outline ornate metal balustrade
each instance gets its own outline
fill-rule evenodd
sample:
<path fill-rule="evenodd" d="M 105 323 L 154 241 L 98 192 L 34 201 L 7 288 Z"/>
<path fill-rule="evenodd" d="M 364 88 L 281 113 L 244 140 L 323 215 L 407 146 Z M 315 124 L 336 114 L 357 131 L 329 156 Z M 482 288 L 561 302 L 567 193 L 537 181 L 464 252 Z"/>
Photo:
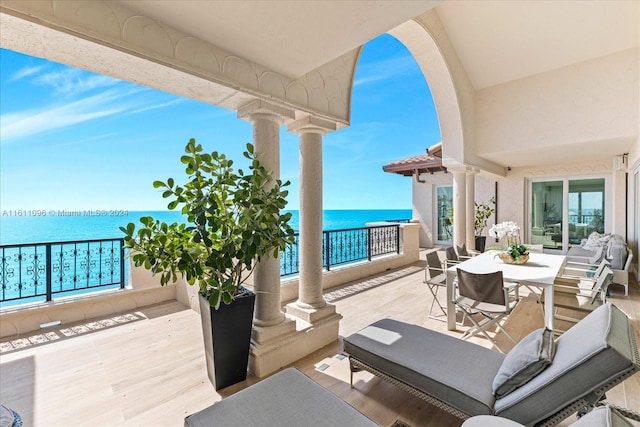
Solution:
<path fill-rule="evenodd" d="M 0 303 L 21 303 L 51 301 L 56 297 L 75 295 L 97 289 L 125 288 L 126 266 L 123 239 L 102 239 L 100 240 L 66 241 L 62 242 L 0 245 Z M 323 231 L 323 265 L 328 271 L 333 266 L 366 260 L 370 260 L 374 257 L 400 251 L 399 224 L 327 231 Z M 295 235 L 295 242 L 280 254 L 280 267 L 282 277 L 299 273 L 299 235 Z"/>
<path fill-rule="evenodd" d="M 333 266 L 367 260 L 371 261 L 373 257 L 391 253 L 400 253 L 400 239 L 399 224 L 327 231 L 323 231 L 323 267 L 328 270 Z M 299 273 L 299 237 L 296 233 L 296 241 L 280 254 L 281 275 L 285 276 Z"/>
<path fill-rule="evenodd" d="M 69 241 L 61 242 L 5 245 L 0 246 L 1 263 L 0 268 L 0 282 L 1 288 L 0 303 L 19 300 L 23 302 L 51 301 L 55 296 L 68 296 L 96 288 L 125 288 L 124 239 L 103 239 L 99 240 Z"/>

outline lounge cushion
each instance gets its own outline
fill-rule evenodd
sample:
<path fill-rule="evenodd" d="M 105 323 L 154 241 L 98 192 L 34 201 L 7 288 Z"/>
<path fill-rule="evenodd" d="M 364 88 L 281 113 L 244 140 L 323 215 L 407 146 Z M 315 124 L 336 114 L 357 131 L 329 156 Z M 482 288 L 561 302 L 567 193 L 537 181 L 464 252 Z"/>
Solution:
<path fill-rule="evenodd" d="M 351 356 L 419 390 L 448 403 L 451 406 L 470 415 L 491 414 L 495 399 L 491 391 L 493 380 L 504 358 L 502 354 L 466 341 L 418 326 L 409 324 L 390 318 L 386 318 L 378 321 L 356 333 L 344 339 L 344 350 Z"/>
<path fill-rule="evenodd" d="M 569 425 L 571 427 L 632 427 L 633 425 L 617 411 L 609 406 L 604 406 L 596 408 Z M 526 427 L 521 424 L 504 418 L 493 416 L 481 415 L 468 418 L 462 425 L 462 427 Z"/>
<path fill-rule="evenodd" d="M 597 399 L 594 393 L 614 378 L 635 371 L 635 339 L 633 330 L 625 314 L 609 302 L 597 308 L 556 340 L 556 351 L 552 364 L 525 385 L 496 400 L 495 407 L 495 415 L 511 419 L 526 425 L 533 425 L 581 398 Z M 575 395 L 575 390 L 585 390 L 579 395 Z"/>
<path fill-rule="evenodd" d="M 530 333 L 517 344 L 506 356 L 493 382 L 492 393 L 497 397 L 501 397 L 511 392 L 529 381 L 545 369 L 552 361 L 554 355 L 555 349 L 553 332 L 546 328 L 541 328 Z"/>
<path fill-rule="evenodd" d="M 312 426 L 333 427 L 338 426 L 379 427 L 376 423 L 296 369 L 288 368 L 196 413 L 185 418 L 185 427 L 209 427 L 213 426 L 232 427 L 259 427 L 272 426 L 289 427 Z"/>
<path fill-rule="evenodd" d="M 575 422 L 571 424 L 571 427 L 634 427 L 631 423 L 618 412 L 608 406 L 605 406 L 596 408 L 584 416 L 580 418 Z"/>

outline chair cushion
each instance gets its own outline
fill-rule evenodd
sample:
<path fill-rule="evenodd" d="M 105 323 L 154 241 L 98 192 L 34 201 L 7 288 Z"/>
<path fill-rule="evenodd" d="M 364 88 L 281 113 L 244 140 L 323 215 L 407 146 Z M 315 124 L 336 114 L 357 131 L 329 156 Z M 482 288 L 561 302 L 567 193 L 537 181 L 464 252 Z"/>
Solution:
<path fill-rule="evenodd" d="M 552 362 L 555 350 L 553 331 L 546 328 L 541 328 L 532 332 L 520 341 L 506 356 L 494 380 L 492 389 L 494 396 L 501 397 L 511 392 L 529 381 L 545 369 Z"/>

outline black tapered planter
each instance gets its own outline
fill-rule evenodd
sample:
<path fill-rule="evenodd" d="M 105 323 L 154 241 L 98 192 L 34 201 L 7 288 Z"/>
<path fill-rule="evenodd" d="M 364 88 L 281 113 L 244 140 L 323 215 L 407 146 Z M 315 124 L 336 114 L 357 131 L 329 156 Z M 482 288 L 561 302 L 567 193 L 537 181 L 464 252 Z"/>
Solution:
<path fill-rule="evenodd" d="M 246 291 L 243 295 L 239 296 L 229 305 L 221 304 L 218 310 L 210 306 L 208 300 L 201 295 L 199 297 L 206 361 L 209 378 L 216 391 L 246 379 L 254 310 L 255 296 L 254 292 Z"/>
<path fill-rule="evenodd" d="M 486 243 L 486 236 L 475 236 L 475 246 L 476 250 L 480 252 L 484 252 Z"/>

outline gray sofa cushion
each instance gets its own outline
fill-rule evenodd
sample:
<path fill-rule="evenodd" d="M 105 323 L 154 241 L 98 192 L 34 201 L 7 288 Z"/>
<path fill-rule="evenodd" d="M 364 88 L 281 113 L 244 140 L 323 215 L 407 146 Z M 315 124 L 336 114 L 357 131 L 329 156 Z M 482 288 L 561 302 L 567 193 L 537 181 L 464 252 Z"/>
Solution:
<path fill-rule="evenodd" d="M 373 427 L 378 425 L 355 409 L 296 369 L 288 368 L 196 413 L 185 418 L 185 427 L 208 427 L 212 426 L 231 427 L 254 427 L 277 426 L 285 427 L 318 426 L 330 427 L 341 426 Z"/>
<path fill-rule="evenodd" d="M 608 242 L 606 256 L 609 261 L 610 259 L 611 267 L 612 269 L 621 270 L 623 269 L 626 261 L 627 255 L 627 245 L 623 240 L 619 239 L 612 239 Z"/>
<path fill-rule="evenodd" d="M 360 331 L 344 339 L 344 350 L 351 356 L 434 397 L 446 402 L 450 405 L 470 415 L 483 414 L 491 414 L 495 399 L 491 391 L 493 380 L 504 358 L 502 354 L 474 344 L 431 330 L 392 319 L 387 318 L 376 322 Z"/>
<path fill-rule="evenodd" d="M 613 377 L 635 371 L 635 339 L 632 328 L 625 314 L 608 302 L 592 312 L 556 340 L 556 353 L 551 365 L 528 383 L 496 401 L 494 414 L 514 420 L 526 425 L 531 425 L 542 420 L 580 398 L 586 397 L 610 381 Z M 576 390 L 581 390 L 580 394 L 576 395 Z"/>
<path fill-rule="evenodd" d="M 509 352 L 502 363 L 493 383 L 492 392 L 497 397 L 501 397 L 511 392 L 529 381 L 545 369 L 552 361 L 555 349 L 553 332 L 546 328 L 541 328 L 532 332 L 525 337 L 514 347 Z"/>
<path fill-rule="evenodd" d="M 598 247 L 593 250 L 588 250 L 582 247 L 583 246 L 573 245 L 567 253 L 567 261 L 573 262 L 577 262 L 591 264 L 598 264 L 604 256 L 605 252 L 603 247 Z"/>

